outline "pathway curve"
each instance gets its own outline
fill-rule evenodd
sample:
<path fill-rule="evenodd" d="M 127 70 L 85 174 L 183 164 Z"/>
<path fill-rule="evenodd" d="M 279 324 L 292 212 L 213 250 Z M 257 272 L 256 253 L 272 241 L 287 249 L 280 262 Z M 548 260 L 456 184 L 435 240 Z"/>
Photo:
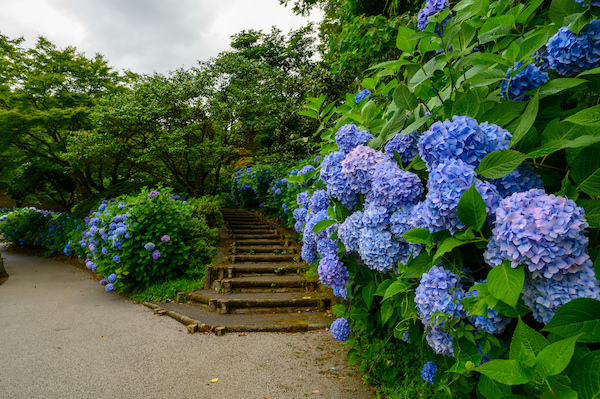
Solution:
<path fill-rule="evenodd" d="M 57 261 L 9 253 L 2 248 L 0 253 L 5 259 L 5 267 L 10 277 L 0 288 L 0 398 L 15 398 L 157 398 L 260 398 L 370 398 L 374 396 L 346 364 L 343 346 L 335 341 L 328 332 L 318 331 L 302 333 L 231 333 L 221 337 L 211 334 L 187 334 L 185 326 L 170 318 L 156 315 L 149 309 L 117 294 L 106 294 L 87 272 Z"/>

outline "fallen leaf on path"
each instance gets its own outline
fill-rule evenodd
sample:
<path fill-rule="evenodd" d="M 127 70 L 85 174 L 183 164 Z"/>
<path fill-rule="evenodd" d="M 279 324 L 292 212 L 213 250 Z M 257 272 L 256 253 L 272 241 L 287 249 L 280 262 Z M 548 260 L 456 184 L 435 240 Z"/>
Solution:
<path fill-rule="evenodd" d="M 315 394 L 319 393 L 319 390 L 313 390 L 312 393 L 316 393 Z"/>
<path fill-rule="evenodd" d="M 215 378 L 209 381 L 210 383 L 214 383 L 218 381 L 218 378 Z"/>
<path fill-rule="evenodd" d="M 242 334 L 238 334 L 238 336 L 247 336 L 247 334 L 245 333 L 240 333 Z"/>

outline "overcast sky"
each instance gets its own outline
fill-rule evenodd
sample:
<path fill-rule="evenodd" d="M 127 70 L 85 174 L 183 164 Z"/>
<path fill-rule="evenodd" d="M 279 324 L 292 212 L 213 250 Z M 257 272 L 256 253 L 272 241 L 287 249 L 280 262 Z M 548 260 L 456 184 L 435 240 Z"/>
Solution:
<path fill-rule="evenodd" d="M 290 7 L 280 6 L 278 0 L 2 0 L 0 15 L 0 33 L 10 38 L 25 37 L 27 46 L 34 46 L 37 36 L 42 35 L 59 47 L 74 46 L 91 58 L 96 52 L 104 55 L 110 65 L 120 70 L 129 69 L 137 73 L 151 73 L 155 71 L 163 74 L 181 67 L 191 67 L 199 60 L 206 60 L 229 48 L 230 36 L 242 30 L 253 29 L 269 32 L 274 24 L 284 32 L 306 25 L 309 20 L 319 21 L 322 15 L 316 10 L 308 19 L 294 15 Z"/>

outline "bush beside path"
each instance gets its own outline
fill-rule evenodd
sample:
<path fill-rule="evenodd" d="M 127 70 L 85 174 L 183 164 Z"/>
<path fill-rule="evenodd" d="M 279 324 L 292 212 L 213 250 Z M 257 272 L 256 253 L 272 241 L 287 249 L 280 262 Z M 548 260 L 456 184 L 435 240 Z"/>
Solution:
<path fill-rule="evenodd" d="M 174 320 L 154 315 L 151 310 L 120 295 L 107 295 L 88 273 L 67 264 L 46 259 L 10 253 L 1 250 L 10 279 L 0 289 L 0 339 L 2 343 L 0 354 L 0 385 L 2 398 L 79 398 L 83 397 L 172 398 L 296 398 L 315 397 L 338 398 L 367 398 L 375 396 L 347 364 L 344 346 L 335 341 L 331 334 L 321 331 L 292 334 L 264 333 L 230 334 L 220 337 L 209 334 L 187 334 L 185 327 Z"/>

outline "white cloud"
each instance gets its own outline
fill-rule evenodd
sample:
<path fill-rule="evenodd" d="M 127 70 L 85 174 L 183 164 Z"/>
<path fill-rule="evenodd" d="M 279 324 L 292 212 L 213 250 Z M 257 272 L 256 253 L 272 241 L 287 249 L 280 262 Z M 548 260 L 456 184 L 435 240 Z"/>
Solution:
<path fill-rule="evenodd" d="M 33 45 L 37 36 L 42 35 L 60 47 L 73 46 L 90 56 L 96 53 L 103 54 L 113 66 L 119 69 L 129 69 L 139 73 L 166 72 L 183 66 L 191 67 L 199 60 L 206 60 L 228 49 L 231 35 L 243 30 L 254 29 L 269 32 L 274 24 L 285 33 L 306 24 L 308 19 L 294 15 L 291 10 L 280 5 L 277 0 L 103 0 L 3 0 L 3 9 L 0 15 L 0 32 L 12 38 L 24 36 L 28 45 Z M 311 20 L 320 20 L 321 15 L 313 15 Z"/>

